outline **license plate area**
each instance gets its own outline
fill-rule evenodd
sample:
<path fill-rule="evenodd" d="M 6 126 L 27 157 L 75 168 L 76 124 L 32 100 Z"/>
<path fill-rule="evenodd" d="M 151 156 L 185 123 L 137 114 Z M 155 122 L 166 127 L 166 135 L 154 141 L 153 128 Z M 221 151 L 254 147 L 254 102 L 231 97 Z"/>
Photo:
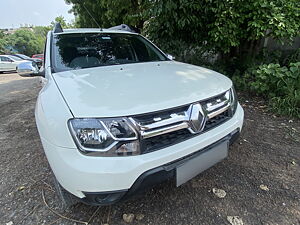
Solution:
<path fill-rule="evenodd" d="M 198 155 L 191 159 L 176 167 L 176 185 L 177 187 L 181 185 L 196 176 L 200 173 L 214 165 L 222 160 L 228 156 L 228 148 L 229 144 L 228 140 L 227 140 L 215 146 Z"/>

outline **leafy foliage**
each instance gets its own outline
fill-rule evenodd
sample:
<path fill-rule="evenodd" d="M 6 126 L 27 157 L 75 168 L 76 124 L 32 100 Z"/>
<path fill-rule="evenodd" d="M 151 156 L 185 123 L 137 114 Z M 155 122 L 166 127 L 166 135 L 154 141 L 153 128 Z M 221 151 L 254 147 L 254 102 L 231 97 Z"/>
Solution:
<path fill-rule="evenodd" d="M 273 109 L 277 112 L 281 114 L 287 114 L 287 115 L 300 117 L 300 61 L 295 63 L 290 63 L 289 66 L 281 66 L 278 64 L 271 63 L 262 65 L 255 69 L 248 69 L 248 70 L 243 77 L 238 76 L 234 76 L 233 79 L 238 86 L 245 88 L 254 93 L 260 95 L 264 96 L 270 100 L 270 104 Z"/>
<path fill-rule="evenodd" d="M 208 14 L 203 14 L 203 1 L 200 5 L 198 1 L 193 0 L 191 1 L 186 1 L 158 0 L 152 2 L 152 4 L 148 11 L 144 12 L 147 19 L 143 32 L 152 40 L 165 50 L 179 57 L 184 53 L 185 49 L 192 49 L 198 46 L 203 46 L 207 45 L 207 26 L 206 22 Z"/>
<path fill-rule="evenodd" d="M 175 1 L 169 0 L 157 0 L 152 2 L 150 9 L 146 12 L 148 20 L 145 28 L 145 32 L 149 37 L 169 51 L 176 50 L 182 46 L 188 45 L 203 46 L 211 50 L 221 53 L 223 60 L 232 59 L 235 57 L 241 60 L 246 59 L 259 51 L 261 37 L 271 37 L 280 40 L 291 39 L 299 34 L 300 20 L 300 2 L 297 0 L 278 0 L 274 1 L 262 0 L 229 0 L 225 1 L 207 0 L 202 1 L 190 0 L 179 0 Z M 177 45 L 179 41 L 182 45 Z"/>
<path fill-rule="evenodd" d="M 75 26 L 75 24 L 73 23 L 67 23 L 66 19 L 62 16 L 59 16 L 55 18 L 54 21 L 52 21 L 49 27 L 45 27 L 43 28 L 53 29 L 53 28 L 56 23 L 60 23 L 63 28 L 74 28 Z"/>
<path fill-rule="evenodd" d="M 6 36 L 3 31 L 0 31 L 0 54 L 3 52 L 5 52 L 5 46 L 7 46 Z"/>
<path fill-rule="evenodd" d="M 37 53 L 42 52 L 43 46 L 43 41 L 42 39 L 37 37 L 31 30 L 27 29 L 19 29 L 12 34 L 7 37 L 7 43 L 15 50 L 20 53 L 31 56 L 32 54 L 36 54 Z"/>
<path fill-rule="evenodd" d="M 73 3 L 72 11 L 76 17 L 76 25 L 80 27 L 109 27 L 117 25 L 124 23 L 128 24 L 138 29 L 142 28 L 144 22 L 142 13 L 146 8 L 146 3 L 149 1 L 137 0 L 87 0 L 83 1 L 79 0 L 66 0 L 67 3 Z"/>
<path fill-rule="evenodd" d="M 0 31 L 0 53 L 2 54 L 21 53 L 30 56 L 34 54 L 41 53 L 43 52 L 45 42 L 47 33 L 51 30 L 56 22 L 60 22 L 64 28 L 70 28 L 75 26 L 71 23 L 67 23 L 63 16 L 55 17 L 55 20 L 48 26 L 43 26 L 27 27 L 16 30 L 13 34 L 6 34 L 2 31 Z"/>
<path fill-rule="evenodd" d="M 250 88 L 257 92 L 258 94 L 262 94 L 267 96 L 271 98 L 277 96 L 283 96 L 292 91 L 296 89 L 300 89 L 300 62 L 296 63 L 291 63 L 288 68 L 284 66 L 282 67 L 278 64 L 274 64 L 262 65 L 256 70 L 252 71 L 254 81 L 250 82 Z"/>

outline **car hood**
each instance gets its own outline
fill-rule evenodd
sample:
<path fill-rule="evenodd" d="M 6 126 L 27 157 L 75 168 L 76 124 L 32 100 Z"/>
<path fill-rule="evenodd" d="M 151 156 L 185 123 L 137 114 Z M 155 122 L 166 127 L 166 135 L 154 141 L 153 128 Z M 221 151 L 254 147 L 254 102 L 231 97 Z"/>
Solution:
<path fill-rule="evenodd" d="M 232 86 L 231 80 L 224 76 L 216 72 L 200 67 L 173 61 L 167 61 L 163 62 L 154 62 L 107 66 L 54 73 L 53 76 L 67 104 L 75 117 L 107 117 L 126 116 L 140 114 L 162 110 L 187 104 L 211 97 L 226 91 Z"/>

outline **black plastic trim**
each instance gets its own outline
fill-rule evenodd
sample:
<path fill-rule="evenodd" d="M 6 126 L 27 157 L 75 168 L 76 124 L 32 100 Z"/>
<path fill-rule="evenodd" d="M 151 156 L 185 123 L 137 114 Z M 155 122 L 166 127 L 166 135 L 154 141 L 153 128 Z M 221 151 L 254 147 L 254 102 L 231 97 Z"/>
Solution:
<path fill-rule="evenodd" d="M 60 23 L 55 23 L 54 30 L 53 28 L 53 33 L 62 33 L 63 31 L 62 27 Z"/>

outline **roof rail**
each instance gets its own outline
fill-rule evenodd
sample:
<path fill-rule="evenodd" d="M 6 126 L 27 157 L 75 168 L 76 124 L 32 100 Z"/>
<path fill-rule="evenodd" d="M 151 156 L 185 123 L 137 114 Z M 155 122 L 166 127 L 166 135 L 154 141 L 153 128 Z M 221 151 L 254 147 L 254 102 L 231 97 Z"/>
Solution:
<path fill-rule="evenodd" d="M 57 24 L 56 22 L 53 29 L 53 33 L 59 33 L 63 32 L 63 30 L 61 25 L 58 21 Z"/>
<path fill-rule="evenodd" d="M 127 25 L 126 24 L 122 24 L 120 25 L 108 28 L 108 30 L 121 30 L 130 32 L 137 33 Z"/>

